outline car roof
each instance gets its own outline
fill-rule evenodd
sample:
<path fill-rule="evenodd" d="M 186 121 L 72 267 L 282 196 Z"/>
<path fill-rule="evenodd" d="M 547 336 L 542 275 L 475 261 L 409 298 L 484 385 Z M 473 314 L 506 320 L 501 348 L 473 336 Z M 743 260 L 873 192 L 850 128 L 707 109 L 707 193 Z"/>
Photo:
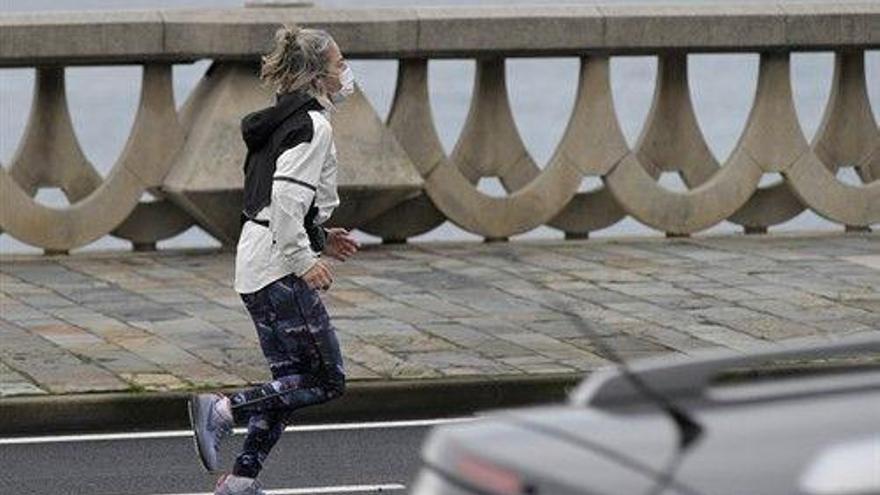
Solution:
<path fill-rule="evenodd" d="M 714 351 L 702 353 L 692 357 L 675 359 L 663 358 L 628 363 L 628 369 L 655 393 L 670 399 L 679 399 L 697 396 L 705 396 L 715 380 L 726 370 L 738 369 L 742 370 L 757 369 L 769 363 L 777 363 L 789 361 L 820 360 L 856 355 L 874 355 L 874 369 L 880 369 L 880 337 L 873 335 L 867 337 L 851 338 L 833 342 L 790 343 L 785 345 L 777 345 L 767 350 L 745 354 L 732 351 Z M 623 368 L 618 366 L 601 370 L 593 374 L 572 393 L 570 399 L 573 404 L 600 407 L 616 404 L 643 402 L 651 399 L 634 385 Z M 814 379 L 810 376 L 802 379 Z"/>
<path fill-rule="evenodd" d="M 836 445 L 867 438 L 877 434 L 880 417 L 880 381 L 874 380 L 870 387 L 857 386 L 827 394 L 797 394 L 771 400 L 743 401 L 738 398 L 731 403 L 693 398 L 681 403 L 703 427 L 703 435 L 684 456 L 676 480 L 684 487 L 698 493 L 797 493 L 798 481 L 823 451 Z M 621 467 L 633 464 L 661 473 L 678 449 L 677 433 L 672 421 L 657 409 L 647 405 L 608 410 L 567 405 L 554 407 L 498 413 L 496 419 L 523 429 L 552 436 L 561 443 L 568 443 L 610 457 L 625 459 Z M 604 477 L 603 486 L 614 486 L 632 474 L 623 469 L 597 473 L 586 460 L 582 465 L 582 482 L 588 487 L 596 476 Z M 855 383 L 862 383 L 863 373 L 856 373 L 851 377 L 839 377 L 838 384 L 856 377 Z M 533 457 L 535 452 L 525 448 L 521 453 Z M 497 445 L 498 450 L 510 450 L 513 446 Z"/>
<path fill-rule="evenodd" d="M 633 364 L 632 368 L 649 386 L 689 412 L 703 426 L 703 435 L 684 456 L 670 493 L 800 493 L 799 483 L 812 463 L 828 448 L 876 435 L 880 412 L 880 372 L 877 368 L 835 369 L 833 373 L 820 373 L 765 380 L 737 382 L 728 386 L 716 387 L 712 379 L 728 368 L 748 369 L 765 363 L 796 359 L 821 359 L 867 353 L 880 357 L 880 338 L 862 338 L 832 343 L 788 346 L 754 354 L 716 353 L 687 361 L 652 361 Z M 623 493 L 644 490 L 676 454 L 680 440 L 675 425 L 656 403 L 640 394 L 618 369 L 598 373 L 581 384 L 566 405 L 496 412 L 481 423 L 443 429 L 434 438 L 501 463 L 540 483 L 555 483 L 553 493 Z"/>

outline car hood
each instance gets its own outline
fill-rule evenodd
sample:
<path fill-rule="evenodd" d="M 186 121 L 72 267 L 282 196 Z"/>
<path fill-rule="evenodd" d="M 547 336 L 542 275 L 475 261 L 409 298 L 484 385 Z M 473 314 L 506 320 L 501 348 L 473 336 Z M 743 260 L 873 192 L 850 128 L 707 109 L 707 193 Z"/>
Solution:
<path fill-rule="evenodd" d="M 427 442 L 423 455 L 427 464 L 446 474 L 461 472 L 461 463 L 471 459 L 490 460 L 495 466 L 521 474 L 526 484 L 535 488 L 537 493 L 558 495 L 622 493 L 645 493 L 650 489 L 668 457 L 673 453 L 677 440 L 677 432 L 667 419 L 649 415 L 634 423 L 625 421 L 614 415 L 580 408 L 559 407 L 500 412 L 474 422 L 435 430 Z M 624 431 L 626 446 L 638 445 L 632 453 L 615 447 L 620 440 L 610 433 Z"/>

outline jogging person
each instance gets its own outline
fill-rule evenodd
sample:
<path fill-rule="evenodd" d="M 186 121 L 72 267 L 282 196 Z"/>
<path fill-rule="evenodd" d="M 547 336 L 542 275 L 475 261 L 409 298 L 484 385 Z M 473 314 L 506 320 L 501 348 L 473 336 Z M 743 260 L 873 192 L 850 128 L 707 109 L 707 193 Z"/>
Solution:
<path fill-rule="evenodd" d="M 297 409 L 341 397 L 345 387 L 345 375 L 338 341 L 318 291 L 329 289 L 333 281 L 332 269 L 320 253 L 343 261 L 357 252 L 359 245 L 345 229 L 325 229 L 321 227 L 339 203 L 336 181 L 337 163 L 331 125 L 326 114 L 354 91 L 354 77 L 332 37 L 322 30 L 285 27 L 277 31 L 274 50 L 262 58 L 261 79 L 275 87 L 276 105 L 245 116 L 242 122 L 242 134 L 247 147 L 241 236 L 237 247 L 235 286 L 254 322 L 262 350 L 268 362 L 273 380 L 259 387 L 226 396 L 219 394 L 198 394 L 190 400 L 190 414 L 199 459 L 209 472 L 219 471 L 218 448 L 235 423 L 247 423 L 248 432 L 241 452 L 237 457 L 231 473 L 220 477 L 214 494 L 227 495 L 262 495 L 257 479 L 264 462 Z"/>

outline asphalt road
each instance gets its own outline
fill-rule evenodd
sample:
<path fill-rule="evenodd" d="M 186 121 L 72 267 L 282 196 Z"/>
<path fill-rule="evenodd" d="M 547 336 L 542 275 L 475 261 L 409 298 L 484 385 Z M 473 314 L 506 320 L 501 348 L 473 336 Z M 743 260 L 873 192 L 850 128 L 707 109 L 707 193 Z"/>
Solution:
<path fill-rule="evenodd" d="M 216 477 L 205 473 L 197 461 L 190 436 L 183 431 L 147 434 L 122 434 L 112 437 L 92 436 L 50 437 L 23 439 L 0 439 L 0 493 L 12 495 L 62 494 L 67 495 L 131 495 L 200 494 L 212 492 Z M 265 489 L 275 495 L 323 493 L 381 493 L 404 494 L 418 467 L 419 448 L 430 426 L 421 422 L 401 423 L 299 427 L 286 432 L 268 460 L 261 476 Z M 241 444 L 244 436 L 237 434 L 224 444 L 223 459 L 231 466 L 235 448 Z"/>

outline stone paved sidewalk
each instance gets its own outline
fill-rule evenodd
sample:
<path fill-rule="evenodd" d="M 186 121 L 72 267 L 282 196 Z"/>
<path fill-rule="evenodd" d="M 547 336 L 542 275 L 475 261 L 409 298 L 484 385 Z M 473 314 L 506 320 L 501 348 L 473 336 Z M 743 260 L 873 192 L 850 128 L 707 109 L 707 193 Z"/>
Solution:
<path fill-rule="evenodd" d="M 424 244 L 366 249 L 354 260 L 337 266 L 337 282 L 325 299 L 338 328 L 351 380 L 434 378 L 451 376 L 580 373 L 606 364 L 594 345 L 552 306 L 563 302 L 602 326 L 603 338 L 628 358 L 691 352 L 716 347 L 746 350 L 790 339 L 830 339 L 853 334 L 880 333 L 880 236 L 872 234 L 807 237 L 774 236 L 495 244 Z M 251 323 L 231 285 L 233 255 L 219 252 L 162 252 L 150 254 L 118 253 L 50 257 L 0 256 L 0 396 L 237 386 L 265 380 L 268 376 Z"/>

